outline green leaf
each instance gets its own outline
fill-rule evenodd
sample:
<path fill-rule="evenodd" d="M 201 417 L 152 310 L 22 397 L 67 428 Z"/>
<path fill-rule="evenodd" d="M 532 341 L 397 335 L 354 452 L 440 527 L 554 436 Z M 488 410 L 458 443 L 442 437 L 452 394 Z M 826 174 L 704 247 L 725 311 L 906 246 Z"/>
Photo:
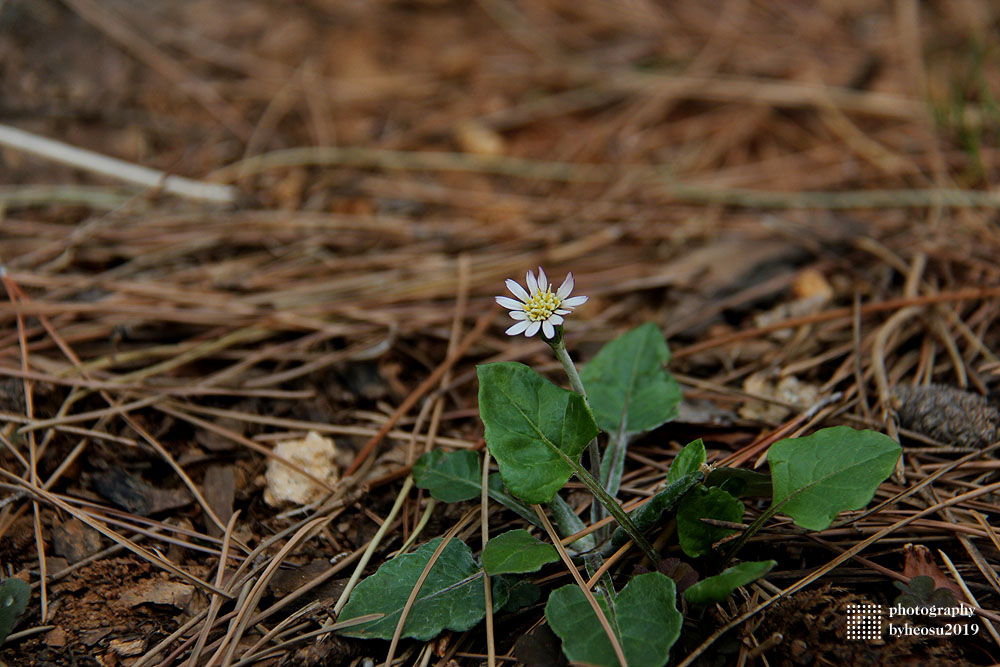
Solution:
<path fill-rule="evenodd" d="M 438 450 L 433 450 L 422 455 L 413 466 L 412 471 L 416 487 L 428 490 L 435 499 L 445 502 L 458 502 L 481 497 L 481 461 L 478 454 L 469 450 L 460 450 L 449 453 Z M 526 505 L 506 493 L 499 475 L 495 473 L 488 477 L 488 494 L 491 499 L 502 504 L 515 512 L 528 521 L 537 525 L 539 521 L 536 514 Z"/>
<path fill-rule="evenodd" d="M 702 480 L 703 474 L 697 470 L 669 484 L 641 507 L 634 511 L 630 515 L 640 532 L 645 533 L 658 524 L 663 513 L 671 508 L 687 493 Z M 628 540 L 629 535 L 619 526 L 612 535 L 612 548 L 617 548 L 621 546 Z"/>
<path fill-rule="evenodd" d="M 491 575 L 536 572 L 546 564 L 558 561 L 560 557 L 555 547 L 532 536 L 525 529 L 516 529 L 501 534 L 489 540 L 482 553 L 481 559 L 486 572 Z"/>
<path fill-rule="evenodd" d="M 807 437 L 782 440 L 771 446 L 768 455 L 772 476 L 774 505 L 801 527 L 813 530 L 825 530 L 840 511 L 860 509 L 869 503 L 878 487 L 893 471 L 901 453 L 900 445 L 884 434 L 869 430 L 856 430 L 844 425 L 823 429 Z"/>
<path fill-rule="evenodd" d="M 472 499 L 481 496 L 481 480 L 480 457 L 476 452 L 468 450 L 459 450 L 447 454 L 441 450 L 433 450 L 422 455 L 413 465 L 412 472 L 416 486 L 429 491 L 432 497 L 443 502 L 453 503 Z"/>
<path fill-rule="evenodd" d="M 686 445 L 676 456 L 671 464 L 667 474 L 666 481 L 669 484 L 691 473 L 699 471 L 701 467 L 706 461 L 706 451 L 702 440 L 699 438 Z"/>
<path fill-rule="evenodd" d="M 600 482 L 602 486 L 612 497 L 616 496 L 619 490 L 624 469 L 625 456 L 629 439 L 629 435 L 616 432 L 610 432 L 608 442 L 601 457 L 600 472 Z M 603 519 L 604 513 L 599 503 L 593 503 L 592 508 L 592 521 Z"/>
<path fill-rule="evenodd" d="M 444 630 L 464 631 L 476 625 L 485 615 L 485 598 L 481 567 L 477 565 L 469 547 L 461 540 L 453 539 L 446 546 L 429 572 L 407 617 L 401 636 L 422 640 L 431 639 Z M 340 631 L 343 635 L 362 638 L 391 639 L 403 608 L 416 582 L 442 538 L 435 538 L 409 554 L 401 555 L 384 563 L 376 572 L 358 584 L 337 620 L 344 620 L 374 613 L 384 613 L 385 617 Z M 498 578 L 493 585 L 494 608 L 499 609 L 507 602 L 508 588 L 506 582 Z"/>
<path fill-rule="evenodd" d="M 4 642 L 25 610 L 30 598 L 30 586 L 22 580 L 14 578 L 7 578 L 0 583 L 0 645 Z"/>
<path fill-rule="evenodd" d="M 586 529 L 586 525 L 573 510 L 571 506 L 557 493 L 546 507 L 548 513 L 560 537 L 567 537 L 581 532 Z M 591 551 L 597 547 L 594 534 L 590 533 L 567 545 L 567 550 L 573 555 Z M 536 526 L 538 522 L 536 514 Z"/>
<path fill-rule="evenodd" d="M 569 478 L 574 470 L 561 456 L 576 461 L 585 447 L 598 433 L 597 425 L 582 396 L 556 386 L 523 364 L 511 361 L 478 366 L 480 415 L 485 426 L 485 438 L 490 451 L 498 463 L 503 480 L 513 494 L 527 503 L 548 503 Z"/>
<path fill-rule="evenodd" d="M 744 504 L 719 487 L 706 488 L 702 485 L 691 490 L 681 501 L 678 507 L 677 518 L 678 539 L 683 551 L 692 558 L 710 553 L 714 543 L 737 531 L 733 529 L 710 525 L 701 521 L 702 517 L 731 522 L 739 522 L 743 515 Z"/>
<path fill-rule="evenodd" d="M 609 609 L 604 598 L 598 595 L 598 603 L 611 623 L 630 667 L 662 667 L 668 661 L 670 649 L 679 636 L 683 619 L 676 607 L 676 591 L 674 582 L 658 571 L 635 576 L 613 600 L 613 609 Z M 546 605 L 545 616 L 551 628 L 562 640 L 564 653 L 570 661 L 603 667 L 618 667 L 618 662 L 611 644 L 594 611 L 578 586 L 570 584 L 552 592 Z"/>
<path fill-rule="evenodd" d="M 771 475 L 743 468 L 720 467 L 711 471 L 705 481 L 705 486 L 722 486 L 732 494 L 741 497 L 768 497 L 772 495 Z"/>
<path fill-rule="evenodd" d="M 580 374 L 588 395 L 590 405 L 599 426 L 610 433 L 637 433 L 650 430 L 676 417 L 681 397 L 679 385 L 664 368 L 671 357 L 662 333 L 654 323 L 646 323 L 622 335 L 605 345 L 601 350 L 583 369 Z"/>
<path fill-rule="evenodd" d="M 508 493 L 505 488 L 503 482 L 499 473 L 493 473 L 489 475 L 487 484 L 488 488 L 487 492 L 490 498 L 510 509 L 529 522 L 541 528 L 543 527 L 537 515 L 530 507 Z"/>
<path fill-rule="evenodd" d="M 509 579 L 508 584 L 509 596 L 507 601 L 500 610 L 503 612 L 514 612 L 536 603 L 541 597 L 541 588 L 527 579 L 511 577 L 500 577 L 504 579 Z"/>
<path fill-rule="evenodd" d="M 684 596 L 687 601 L 694 604 L 709 604 L 726 600 L 736 588 L 746 585 L 767 574 L 778 562 L 772 560 L 755 562 L 746 562 L 728 568 L 719 574 L 705 579 L 693 585 L 684 592 Z"/>

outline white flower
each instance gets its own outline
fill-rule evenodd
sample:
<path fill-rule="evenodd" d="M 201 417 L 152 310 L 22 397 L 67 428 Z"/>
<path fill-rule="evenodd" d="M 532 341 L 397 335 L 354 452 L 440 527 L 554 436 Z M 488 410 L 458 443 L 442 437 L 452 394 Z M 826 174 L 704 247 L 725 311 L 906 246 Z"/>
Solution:
<path fill-rule="evenodd" d="M 563 323 L 563 316 L 569 314 L 574 307 L 581 305 L 588 300 L 587 296 L 568 297 L 575 286 L 572 273 L 568 274 L 565 280 L 554 294 L 543 270 L 539 267 L 537 281 L 531 270 L 526 273 L 527 291 L 513 279 L 506 279 L 506 287 L 518 300 L 503 296 L 494 297 L 498 304 L 510 310 L 509 317 L 518 321 L 504 332 L 511 336 L 523 333 L 529 338 L 541 330 L 546 338 L 555 338 L 554 327 Z"/>

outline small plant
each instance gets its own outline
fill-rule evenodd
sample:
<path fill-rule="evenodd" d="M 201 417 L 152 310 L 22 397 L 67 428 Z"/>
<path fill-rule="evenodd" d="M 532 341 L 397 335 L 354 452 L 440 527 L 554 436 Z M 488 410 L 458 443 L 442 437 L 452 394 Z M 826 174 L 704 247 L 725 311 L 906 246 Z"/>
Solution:
<path fill-rule="evenodd" d="M 0 582 L 0 645 L 2 645 L 26 609 L 30 596 L 30 586 L 19 579 L 9 578 Z"/>
<path fill-rule="evenodd" d="M 594 665 L 663 666 L 684 624 L 675 582 L 665 571 L 684 578 L 683 600 L 697 612 L 700 606 L 725 601 L 733 591 L 769 573 L 776 561 L 732 563 L 745 541 L 779 511 L 809 531 L 826 529 L 841 511 L 863 508 L 895 467 L 901 447 L 885 435 L 838 426 L 821 430 L 807 437 L 778 441 L 768 451 L 770 474 L 707 466 L 705 447 L 699 439 L 687 445 L 674 459 L 658 493 L 628 514 L 617 501 L 629 441 L 676 418 L 681 388 L 666 369 L 671 354 L 657 325 L 646 323 L 609 342 L 579 373 L 568 353 L 563 336 L 564 317 L 588 298 L 570 296 L 575 282 L 570 274 L 555 293 L 540 268 L 537 278 L 528 271 L 526 289 L 509 279 L 506 284 L 517 299 L 496 297 L 516 321 L 507 334 L 542 335 L 567 373 L 570 389 L 561 388 L 522 363 L 502 362 L 478 366 L 479 406 L 488 450 L 500 469 L 488 477 L 486 494 L 544 531 L 542 540 L 521 528 L 492 537 L 478 559 L 466 543 L 453 539 L 442 549 L 440 538 L 387 562 L 356 588 L 339 621 L 380 613 L 385 615 L 342 632 L 355 637 L 428 639 L 446 629 L 466 630 L 486 616 L 485 578 L 489 577 L 493 611 L 513 609 L 546 595 L 545 616 L 569 660 Z M 483 460 L 472 451 L 426 453 L 413 468 L 414 483 L 445 503 L 481 497 Z M 705 577 L 696 583 L 687 562 L 635 575 L 619 589 L 601 566 L 610 555 L 631 542 L 657 567 L 663 560 L 646 536 L 666 523 L 664 516 L 674 518 L 672 540 Z M 615 529 L 593 531 L 564 549 L 559 541 L 587 527 L 559 494 L 573 476 L 593 495 L 591 522 L 612 515 Z M 550 563 L 580 558 L 592 578 L 545 592 L 524 578 Z M 748 528 L 740 528 L 745 508 L 740 498 L 770 495 L 770 506 Z"/>
<path fill-rule="evenodd" d="M 894 605 L 900 607 L 921 609 L 925 610 L 929 608 L 954 608 L 960 606 L 953 592 L 945 587 L 935 587 L 935 583 L 932 577 L 925 575 L 919 575 L 911 578 L 907 584 L 900 582 L 893 583 L 901 592 L 894 601 Z"/>

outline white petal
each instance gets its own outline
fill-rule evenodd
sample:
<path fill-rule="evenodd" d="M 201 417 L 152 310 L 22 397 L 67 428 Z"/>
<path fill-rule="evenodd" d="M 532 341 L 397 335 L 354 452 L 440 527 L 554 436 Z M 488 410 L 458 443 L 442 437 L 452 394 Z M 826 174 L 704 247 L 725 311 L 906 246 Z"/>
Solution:
<path fill-rule="evenodd" d="M 555 337 L 555 333 L 554 328 L 552 324 L 549 320 L 545 320 L 542 324 L 542 330 L 545 337 L 550 339 Z"/>
<path fill-rule="evenodd" d="M 512 279 L 507 279 L 505 283 L 508 289 L 523 302 L 528 301 L 530 297 L 529 295 L 522 286 Z"/>
<path fill-rule="evenodd" d="M 521 333 L 528 328 L 529 324 L 527 321 L 520 321 L 508 328 L 505 332 L 508 335 L 517 335 Z"/>
<path fill-rule="evenodd" d="M 511 318 L 515 320 L 524 320 L 528 318 L 528 314 L 523 310 L 515 310 L 508 313 Z"/>
<path fill-rule="evenodd" d="M 548 287 L 548 281 L 543 269 L 539 266 L 538 270 L 539 274 L 538 278 L 539 292 L 545 292 Z"/>
<path fill-rule="evenodd" d="M 534 321 L 526 328 L 525 335 L 526 337 L 530 337 L 535 335 L 541 327 L 542 322 L 538 321 Z"/>
<path fill-rule="evenodd" d="M 552 314 L 547 320 L 554 325 L 559 325 L 563 324 L 564 320 L 563 316 L 556 314 Z"/>
<path fill-rule="evenodd" d="M 560 305 L 572 308 L 581 305 L 587 301 L 590 298 L 586 296 L 577 296 L 575 297 L 571 297 L 563 301 Z"/>
<path fill-rule="evenodd" d="M 523 311 L 523 303 L 507 297 L 502 296 L 498 296 L 494 298 L 498 304 L 510 310 L 514 310 Z"/>
<path fill-rule="evenodd" d="M 556 295 L 561 299 L 566 299 L 571 293 L 574 287 L 574 281 L 572 273 L 570 272 L 558 290 Z"/>
<path fill-rule="evenodd" d="M 566 315 L 571 313 L 571 310 L 567 309 L 558 309 L 553 312 L 557 315 Z"/>
<path fill-rule="evenodd" d="M 530 295 L 535 295 L 538 291 L 538 285 L 534 275 L 530 270 L 526 274 L 526 282 Z"/>

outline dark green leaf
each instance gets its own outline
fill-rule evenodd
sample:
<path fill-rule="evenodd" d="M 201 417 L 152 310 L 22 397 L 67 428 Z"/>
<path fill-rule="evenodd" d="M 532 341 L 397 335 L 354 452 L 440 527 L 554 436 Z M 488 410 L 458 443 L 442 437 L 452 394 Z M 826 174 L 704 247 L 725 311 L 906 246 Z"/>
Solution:
<path fill-rule="evenodd" d="M 915 596 L 925 603 L 934 590 L 934 581 L 932 577 L 925 575 L 919 575 L 911 578 L 908 583 L 900 582 L 893 582 L 893 585 L 902 591 L 909 593 Z"/>
<path fill-rule="evenodd" d="M 481 494 L 481 459 L 477 453 L 467 450 L 461 450 L 446 454 L 440 450 L 434 450 L 422 455 L 414 465 L 412 470 L 416 486 L 428 490 L 433 497 L 444 502 L 457 502 L 479 498 Z M 490 498 L 513 510 L 526 520 L 537 525 L 539 521 L 536 514 L 526 505 L 506 493 L 499 475 L 495 473 L 488 477 L 488 494 Z"/>
<path fill-rule="evenodd" d="M 713 470 L 708 476 L 705 482 L 706 486 L 722 486 L 733 495 L 741 497 L 768 497 L 772 495 L 771 477 L 767 474 L 742 468 L 719 467 Z"/>
<path fill-rule="evenodd" d="M 412 472 L 416 486 L 428 490 L 432 497 L 443 502 L 453 503 L 478 498 L 481 494 L 481 458 L 476 452 L 468 450 L 459 450 L 447 454 L 441 450 L 433 450 L 422 455 L 413 466 Z"/>
<path fill-rule="evenodd" d="M 903 595 L 898 596 L 894 602 L 897 606 L 922 608 L 931 607 L 959 607 L 958 602 L 953 591 L 945 587 L 935 588 L 935 583 L 932 577 L 925 575 L 919 575 L 911 578 L 907 584 L 900 582 L 893 582 L 896 587 L 903 591 Z"/>
<path fill-rule="evenodd" d="M 806 437 L 782 440 L 772 445 L 768 453 L 773 485 L 773 502 L 781 512 L 791 517 L 797 525 L 812 530 L 822 530 L 828 527 L 840 511 L 860 509 L 869 503 L 878 487 L 893 471 L 901 453 L 900 445 L 884 434 L 869 430 L 857 430 L 843 425 L 824 429 Z"/>
<path fill-rule="evenodd" d="M 627 332 L 604 346 L 601 350 L 583 369 L 580 375 L 588 394 L 589 401 L 599 427 L 609 432 L 637 433 L 650 430 L 676 417 L 681 395 L 679 385 L 664 368 L 671 357 L 661 331 L 654 323 L 647 323 Z"/>
<path fill-rule="evenodd" d="M 683 617 L 676 607 L 676 589 L 673 581 L 658 571 L 635 576 L 614 599 L 613 609 L 608 609 L 604 597 L 598 596 L 598 603 L 611 623 L 630 667 L 662 667 L 668 661 L 670 649 L 679 636 Z M 577 585 L 571 584 L 553 591 L 546 606 L 546 620 L 563 642 L 563 651 L 570 661 L 603 667 L 618 667 L 618 662 L 611 644 L 594 611 Z"/>
<path fill-rule="evenodd" d="M 628 447 L 629 435 L 620 433 L 610 432 L 608 442 L 601 457 L 600 474 L 600 483 L 610 496 L 615 497 L 620 489 L 621 480 L 624 470 L 625 455 Z M 592 507 L 592 519 L 597 520 L 604 515 L 603 510 L 597 502 Z"/>
<path fill-rule="evenodd" d="M 683 551 L 690 557 L 695 557 L 710 553 L 714 543 L 735 532 L 733 529 L 710 525 L 701 521 L 702 517 L 731 522 L 739 522 L 743 516 L 744 504 L 719 487 L 707 488 L 703 486 L 697 486 L 685 495 L 678 506 L 677 517 L 678 538 Z"/>
<path fill-rule="evenodd" d="M 509 597 L 506 603 L 501 610 L 504 612 L 513 612 L 538 602 L 541 596 L 541 588 L 535 584 L 525 579 L 510 577 L 503 577 L 508 580 L 509 591 Z"/>
<path fill-rule="evenodd" d="M 503 480 L 513 494 L 528 503 L 548 503 L 571 476 L 573 469 L 559 453 L 576 462 L 585 447 L 598 432 L 596 423 L 582 396 L 556 386 L 523 364 L 511 361 L 477 366 L 480 385 L 479 409 L 485 428 L 485 438 L 490 451 L 498 463 Z"/>
<path fill-rule="evenodd" d="M 583 531 L 587 527 L 566 501 L 557 493 L 546 507 L 547 513 L 550 517 L 558 534 L 562 537 L 567 537 Z M 592 532 L 567 545 L 567 549 L 572 555 L 592 551 L 596 546 L 596 540 Z"/>
<path fill-rule="evenodd" d="M 527 505 L 518 499 L 510 495 L 505 488 L 501 477 L 499 473 L 491 473 L 488 478 L 488 494 L 491 499 L 501 504 L 510 509 L 529 522 L 541 528 L 540 521 L 536 513 Z"/>
<path fill-rule="evenodd" d="M 687 493 L 702 480 L 703 474 L 699 471 L 695 471 L 684 476 L 668 485 L 642 506 L 629 514 L 640 532 L 645 533 L 658 524 L 663 513 L 673 507 Z M 612 547 L 617 548 L 624 544 L 630 537 L 621 527 L 617 527 L 612 536 Z"/>
<path fill-rule="evenodd" d="M 702 440 L 699 438 L 686 445 L 677 455 L 671 464 L 665 481 L 669 484 L 691 473 L 697 472 L 706 461 L 706 451 Z"/>
<path fill-rule="evenodd" d="M 773 560 L 743 563 L 730 567 L 719 574 L 705 579 L 693 585 L 684 592 L 684 596 L 687 601 L 694 604 L 709 604 L 726 600 L 736 588 L 746 585 L 765 575 L 778 563 Z"/>
<path fill-rule="evenodd" d="M 407 617 L 402 636 L 423 640 L 431 639 L 444 630 L 464 631 L 476 625 L 485 615 L 485 595 L 481 568 L 477 565 L 469 547 L 461 540 L 453 539 L 446 546 L 429 572 Z M 416 582 L 442 538 L 435 538 L 412 552 L 385 562 L 376 572 L 359 583 L 352 593 L 338 620 L 346 620 L 367 614 L 384 613 L 385 617 L 340 631 L 344 635 L 363 638 L 391 639 L 403 608 Z M 507 583 L 498 578 L 493 587 L 494 607 L 498 609 L 507 602 Z"/>
<path fill-rule="evenodd" d="M 0 583 L 0 644 L 2 644 L 10 633 L 25 610 L 30 598 L 30 586 L 21 580 L 14 578 L 7 578 Z"/>
<path fill-rule="evenodd" d="M 486 572 L 491 575 L 536 572 L 546 564 L 558 561 L 560 557 L 555 547 L 532 536 L 525 529 L 516 529 L 501 534 L 490 539 L 482 553 L 481 559 Z"/>
<path fill-rule="evenodd" d="M 961 607 L 953 591 L 945 587 L 941 587 L 932 592 L 928 600 L 931 606 L 940 607 Z"/>

